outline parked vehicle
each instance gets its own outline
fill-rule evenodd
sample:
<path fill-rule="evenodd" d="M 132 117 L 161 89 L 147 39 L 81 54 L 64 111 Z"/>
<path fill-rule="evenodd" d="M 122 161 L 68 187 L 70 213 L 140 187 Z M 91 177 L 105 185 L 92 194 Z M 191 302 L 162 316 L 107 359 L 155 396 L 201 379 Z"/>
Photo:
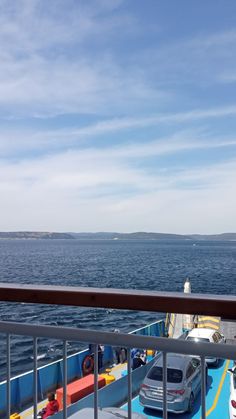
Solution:
<path fill-rule="evenodd" d="M 185 340 L 192 341 L 199 343 L 203 342 L 214 343 L 225 343 L 225 339 L 223 335 L 218 331 L 208 328 L 193 328 L 188 334 Z M 217 366 L 219 362 L 219 359 L 214 357 L 206 357 L 206 361 L 208 365 L 209 364 Z"/>
<path fill-rule="evenodd" d="M 194 406 L 194 401 L 201 387 L 201 370 L 200 359 L 186 355 L 168 354 L 167 357 L 167 409 L 169 412 L 182 413 L 186 411 L 191 412 Z M 163 409 L 163 358 L 161 354 L 158 359 L 149 371 L 145 378 L 141 387 L 139 398 L 141 405 L 154 409 L 161 410 Z"/>
<path fill-rule="evenodd" d="M 122 409 L 113 407 L 108 407 L 110 408 L 105 408 L 101 410 L 98 410 L 98 419 L 128 419 L 128 412 Z M 70 419 L 94 419 L 94 409 L 92 408 L 85 408 L 80 410 L 76 413 L 74 415 L 70 416 Z M 132 419 L 148 419 L 146 415 L 141 414 L 133 412 L 132 413 Z"/>
<path fill-rule="evenodd" d="M 235 419 L 236 415 L 236 365 L 234 365 L 232 369 L 228 369 L 228 371 L 230 374 L 230 389 L 229 406 L 229 415 L 230 419 Z"/>

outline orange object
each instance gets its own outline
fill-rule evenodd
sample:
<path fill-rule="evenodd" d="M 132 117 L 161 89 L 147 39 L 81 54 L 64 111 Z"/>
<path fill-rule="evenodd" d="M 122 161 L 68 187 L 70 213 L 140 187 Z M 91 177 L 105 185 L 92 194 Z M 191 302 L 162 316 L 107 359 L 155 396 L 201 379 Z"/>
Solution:
<path fill-rule="evenodd" d="M 77 401 L 86 396 L 94 391 L 94 374 L 90 374 L 86 376 L 71 383 L 67 385 L 67 393 L 66 404 L 69 405 L 76 402 Z M 59 410 L 63 409 L 63 388 L 59 388 L 56 392 L 57 398 L 59 405 Z M 104 387 L 106 385 L 106 381 L 104 377 L 98 376 L 98 388 Z"/>

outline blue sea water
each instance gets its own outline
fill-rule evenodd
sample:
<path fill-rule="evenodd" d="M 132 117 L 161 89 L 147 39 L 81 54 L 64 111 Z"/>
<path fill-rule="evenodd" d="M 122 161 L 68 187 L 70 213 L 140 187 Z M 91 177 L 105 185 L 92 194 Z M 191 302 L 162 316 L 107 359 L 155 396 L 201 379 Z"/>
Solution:
<path fill-rule="evenodd" d="M 184 281 L 187 276 L 191 278 L 192 292 L 216 294 L 236 294 L 236 242 L 185 241 L 187 240 L 170 241 L 154 240 L 150 241 L 78 240 L 0 240 L 0 282 L 32 284 L 83 286 L 117 288 L 125 288 L 164 291 L 182 291 Z M 1 302 L 0 307 L 0 320 L 11 321 L 20 321 L 30 323 L 84 327 L 96 329 L 111 330 L 117 327 L 125 331 L 129 331 L 158 319 L 158 313 L 131 312 L 122 310 L 93 309 L 72 307 L 61 307 L 50 305 L 43 305 L 8 303 Z M 17 373 L 32 367 L 32 338 L 11 337 L 12 373 Z M 39 340 L 39 352 L 45 355 L 44 363 L 61 355 L 61 343 Z M 5 361 L 4 354 L 5 340 L 3 336 L 0 340 L 0 377 L 3 377 Z M 80 344 L 71 343 L 69 348 L 71 352 L 81 348 Z M 51 350 L 47 352 L 50 345 Z"/>

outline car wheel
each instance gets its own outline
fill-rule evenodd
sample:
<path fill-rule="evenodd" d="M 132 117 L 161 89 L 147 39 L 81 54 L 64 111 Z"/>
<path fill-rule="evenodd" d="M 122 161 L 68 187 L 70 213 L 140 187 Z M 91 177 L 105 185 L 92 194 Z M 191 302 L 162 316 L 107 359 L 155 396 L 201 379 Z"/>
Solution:
<path fill-rule="evenodd" d="M 192 392 L 190 395 L 188 406 L 188 411 L 190 414 L 193 410 L 194 404 L 194 396 Z"/>

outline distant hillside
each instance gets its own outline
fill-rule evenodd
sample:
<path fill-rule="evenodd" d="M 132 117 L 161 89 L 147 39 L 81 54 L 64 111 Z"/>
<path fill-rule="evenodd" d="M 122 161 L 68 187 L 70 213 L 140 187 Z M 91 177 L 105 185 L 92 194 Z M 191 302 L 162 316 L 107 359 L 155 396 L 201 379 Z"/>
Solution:
<path fill-rule="evenodd" d="M 197 234 L 189 236 L 190 237 L 194 240 L 212 240 L 231 241 L 235 241 L 236 239 L 236 233 L 221 233 L 223 234 L 209 235 L 199 235 Z"/>
<path fill-rule="evenodd" d="M 236 241 L 236 233 L 225 233 L 214 235 L 202 235 L 198 234 L 186 235 L 163 233 L 142 232 L 128 233 L 105 232 L 89 233 L 66 233 L 44 232 L 0 232 L 0 239 L 67 239 L 90 240 L 184 240 L 205 241 L 209 240 L 214 241 Z"/>
<path fill-rule="evenodd" d="M 101 232 L 96 233 L 70 233 L 74 238 L 82 240 L 104 240 L 108 239 L 113 240 L 195 240 L 193 241 L 200 240 L 224 240 L 228 241 L 236 240 L 236 233 L 226 233 L 215 235 L 202 235 L 198 234 L 186 235 L 163 233 L 136 232 L 134 233 L 119 233 L 111 232 L 113 233 Z"/>
<path fill-rule="evenodd" d="M 74 239 L 74 238 L 71 234 L 65 233 L 45 232 L 0 232 L 0 239 Z"/>

